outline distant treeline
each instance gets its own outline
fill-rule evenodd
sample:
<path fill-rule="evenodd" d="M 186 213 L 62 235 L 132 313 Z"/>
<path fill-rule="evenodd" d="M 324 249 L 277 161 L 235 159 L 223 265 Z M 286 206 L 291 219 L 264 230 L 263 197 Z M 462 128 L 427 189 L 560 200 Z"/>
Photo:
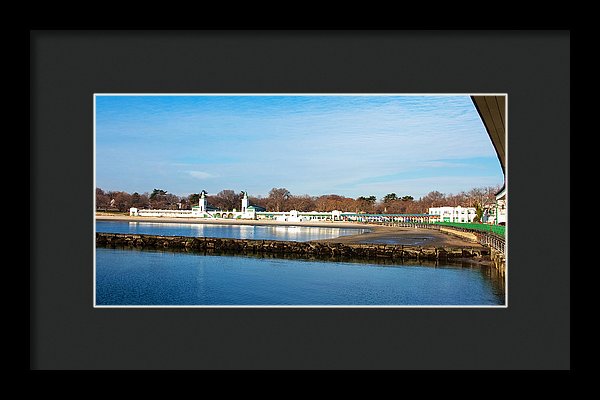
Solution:
<path fill-rule="evenodd" d="M 492 186 L 471 189 L 467 192 L 461 192 L 457 194 L 445 194 L 438 191 L 433 191 L 416 200 L 411 195 L 399 195 L 391 192 L 379 200 L 374 195 L 351 198 L 333 194 L 319 196 L 301 195 L 294 195 L 284 188 L 273 188 L 266 197 L 257 197 L 249 196 L 250 204 L 264 207 L 269 211 L 319 211 L 328 212 L 334 210 L 349 212 L 384 213 L 426 213 L 429 207 L 450 206 L 476 207 L 480 209 L 495 202 L 495 194 L 500 190 L 502 186 Z M 118 211 L 123 212 L 128 211 L 132 207 L 143 209 L 190 209 L 199 202 L 200 194 L 195 192 L 187 196 L 178 196 L 161 189 L 155 189 L 151 192 L 140 193 L 136 192 L 131 194 L 123 191 L 106 191 L 100 188 L 96 188 L 96 210 Z M 208 204 L 223 210 L 240 209 L 242 194 L 233 190 L 223 190 L 214 195 L 208 194 L 207 198 Z"/>

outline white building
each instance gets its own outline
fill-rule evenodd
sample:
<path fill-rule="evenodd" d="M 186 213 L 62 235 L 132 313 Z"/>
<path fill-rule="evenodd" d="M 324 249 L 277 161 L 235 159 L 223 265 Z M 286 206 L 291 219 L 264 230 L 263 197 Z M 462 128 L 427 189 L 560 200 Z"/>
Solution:
<path fill-rule="evenodd" d="M 342 212 L 338 210 L 334 210 L 330 212 L 320 212 L 316 211 L 304 212 L 294 210 L 286 212 L 268 212 L 264 211 L 256 212 L 257 219 L 265 219 L 288 222 L 317 221 L 342 221 Z"/>
<path fill-rule="evenodd" d="M 506 190 L 505 185 L 496 195 L 496 210 L 495 214 L 497 215 L 497 224 L 506 224 L 507 220 L 507 209 Z"/>
<path fill-rule="evenodd" d="M 468 223 L 473 222 L 476 215 L 476 209 L 473 207 L 463 207 L 459 206 L 455 207 L 447 206 L 442 207 L 435 207 L 429 208 L 428 214 L 435 215 L 439 216 L 439 222 L 449 222 Z"/>
<path fill-rule="evenodd" d="M 232 219 L 257 219 L 256 212 L 262 208 L 255 206 L 249 206 L 249 200 L 246 192 L 243 192 L 243 197 L 241 201 L 241 211 L 234 210 L 230 211 L 221 211 L 208 205 L 206 197 L 206 192 L 202 191 L 200 195 L 199 204 L 192 207 L 192 210 L 184 210 L 140 209 L 133 207 L 130 208 L 130 216 L 165 217 L 184 217 L 207 218 Z"/>
<path fill-rule="evenodd" d="M 192 217 L 209 218 L 241 219 L 256 219 L 256 211 L 254 207 L 249 207 L 249 200 L 246 192 L 243 192 L 243 197 L 241 201 L 241 212 L 234 209 L 231 211 L 222 211 L 210 208 L 207 203 L 206 194 L 203 190 L 200 195 L 199 204 L 200 205 L 192 207 Z"/>
<path fill-rule="evenodd" d="M 275 218 L 276 221 L 295 222 L 299 222 L 306 221 L 309 219 L 304 216 L 300 216 L 298 211 L 296 210 L 292 210 L 288 213 L 283 213 L 280 215 L 276 215 Z"/>
<path fill-rule="evenodd" d="M 489 204 L 484 207 L 484 212 L 482 220 L 485 223 L 495 225 L 506 225 L 507 219 L 507 208 L 506 191 L 504 186 L 495 196 L 497 198 L 493 204 Z"/>
<path fill-rule="evenodd" d="M 184 218 L 193 216 L 191 210 L 178 210 L 156 209 L 152 209 L 148 210 L 135 208 L 136 207 L 130 207 L 130 216 L 136 216 L 159 217 L 180 217 Z"/>

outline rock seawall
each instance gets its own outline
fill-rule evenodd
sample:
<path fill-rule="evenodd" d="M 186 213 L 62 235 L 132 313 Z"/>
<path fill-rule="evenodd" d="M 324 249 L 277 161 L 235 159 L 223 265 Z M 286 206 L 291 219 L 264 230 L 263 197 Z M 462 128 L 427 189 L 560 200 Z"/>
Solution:
<path fill-rule="evenodd" d="M 473 248 L 428 247 L 387 244 L 348 244 L 324 242 L 302 242 L 267 240 L 235 239 L 203 237 L 162 236 L 156 235 L 100 233 L 96 235 L 96 245 L 100 247 L 120 247 L 146 249 L 168 249 L 199 252 L 222 252 L 246 254 L 250 253 L 291 254 L 302 256 L 324 256 L 345 257 L 359 259 L 379 259 L 383 258 L 398 259 L 439 260 L 461 259 L 470 258 L 476 259 L 489 258 L 489 249 Z"/>
<path fill-rule="evenodd" d="M 490 257 L 495 268 L 498 270 L 502 277 L 506 276 L 505 275 L 506 269 L 506 261 L 504 253 L 503 253 L 492 248 L 491 251 Z"/>

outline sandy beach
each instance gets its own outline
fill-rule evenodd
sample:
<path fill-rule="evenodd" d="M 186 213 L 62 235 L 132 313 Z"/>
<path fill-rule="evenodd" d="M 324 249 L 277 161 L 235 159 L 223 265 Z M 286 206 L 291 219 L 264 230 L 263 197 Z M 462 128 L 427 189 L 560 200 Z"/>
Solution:
<path fill-rule="evenodd" d="M 369 243 L 413 245 L 427 247 L 451 247 L 480 248 L 484 246 L 430 229 L 382 226 L 363 223 L 318 221 L 302 222 L 288 222 L 268 220 L 243 220 L 213 219 L 209 220 L 193 218 L 143 217 L 138 217 L 122 215 L 104 215 L 96 214 L 96 220 L 111 221 L 144 222 L 180 223 L 203 224 L 242 225 L 267 225 L 290 226 L 303 226 L 337 228 L 357 228 L 368 229 L 372 231 L 356 235 L 346 236 L 331 239 L 321 240 L 322 242 L 353 243 Z"/>

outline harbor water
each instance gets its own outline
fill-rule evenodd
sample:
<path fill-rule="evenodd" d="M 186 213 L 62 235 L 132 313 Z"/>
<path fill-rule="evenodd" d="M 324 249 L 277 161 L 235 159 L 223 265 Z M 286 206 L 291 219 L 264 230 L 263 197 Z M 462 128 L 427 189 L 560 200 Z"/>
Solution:
<path fill-rule="evenodd" d="M 505 303 L 504 281 L 492 267 L 469 264 L 444 264 L 407 261 L 330 261 L 310 259 L 279 258 L 271 256 L 221 255 L 167 251 L 122 249 L 98 247 L 96 251 L 95 264 L 96 290 L 96 306 L 383 306 L 499 306 Z M 111 222 L 97 221 L 97 232 L 128 233 L 144 233 L 158 235 L 202 236 L 306 241 L 362 233 L 362 229 L 227 225 Z"/>

